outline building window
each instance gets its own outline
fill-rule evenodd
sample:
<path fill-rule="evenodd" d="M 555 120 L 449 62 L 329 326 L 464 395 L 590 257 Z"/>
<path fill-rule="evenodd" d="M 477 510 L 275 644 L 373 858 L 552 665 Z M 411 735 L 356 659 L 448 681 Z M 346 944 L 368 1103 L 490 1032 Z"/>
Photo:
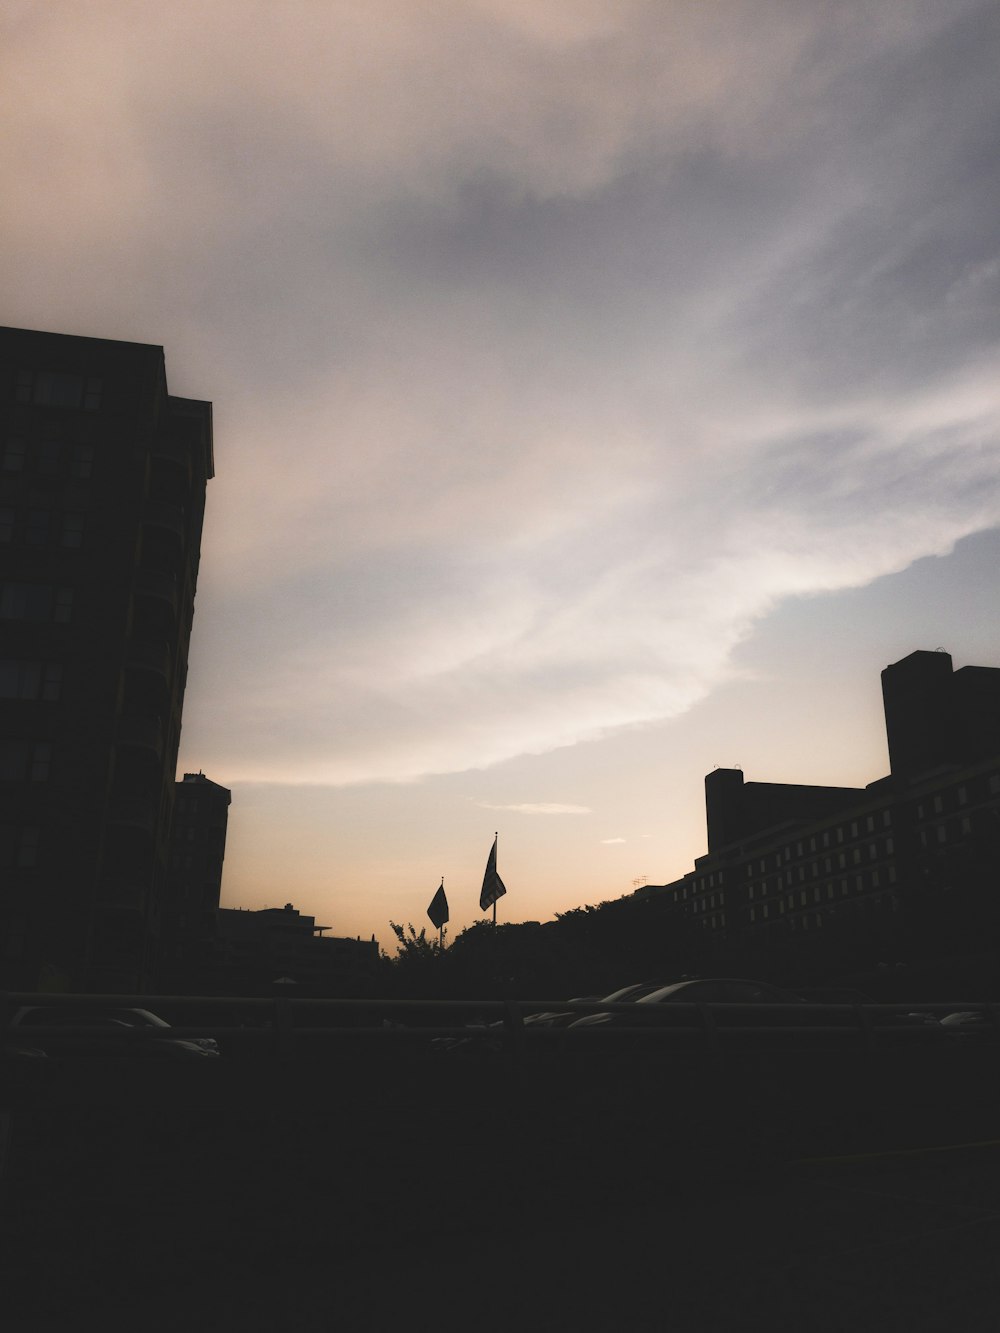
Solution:
<path fill-rule="evenodd" d="M 869 860 L 875 860 L 877 857 L 877 845 L 873 842 L 868 845 Z"/>
<path fill-rule="evenodd" d="M 79 444 L 73 447 L 70 460 L 70 474 L 75 477 L 83 479 L 90 478 L 92 474 L 94 454 L 93 445 Z"/>
<path fill-rule="evenodd" d="M 946 827 L 942 824 L 937 827 L 936 834 L 938 844 L 944 844 L 947 840 L 947 832 Z"/>
<path fill-rule="evenodd" d="M 882 818 L 883 827 L 887 827 L 891 826 L 891 814 L 889 810 L 884 810 Z"/>
<path fill-rule="evenodd" d="M 0 825 L 0 868 L 10 869 L 17 868 L 31 868 L 37 864 L 38 848 L 40 831 L 38 827 L 9 825 Z"/>
<path fill-rule="evenodd" d="M 18 740 L 0 740 L 0 781 L 25 781 L 38 782 L 47 780 L 51 768 L 52 747 L 50 743 Z"/>
<path fill-rule="evenodd" d="M 864 883 L 863 876 L 859 875 L 855 879 L 855 888 L 858 893 L 862 892 L 864 887 Z"/>
<path fill-rule="evenodd" d="M 17 473 L 22 472 L 24 468 L 27 450 L 26 441 L 22 438 L 12 437 L 5 440 L 2 462 L 2 471 L 9 473 Z"/>
<path fill-rule="evenodd" d="M 832 900 L 834 897 L 834 886 L 832 882 L 828 882 L 826 885 L 826 894 L 827 900 Z"/>
<path fill-rule="evenodd" d="M 841 826 L 836 829 L 836 840 L 838 844 L 843 843 L 844 839 L 844 830 L 842 826 Z"/>
<path fill-rule="evenodd" d="M 879 887 L 880 881 L 879 871 L 876 869 L 871 872 L 871 884 L 873 888 Z"/>
<path fill-rule="evenodd" d="M 887 879 L 889 883 L 896 883 L 896 867 L 891 865 L 887 869 Z"/>
<path fill-rule="evenodd" d="M 799 906 L 805 906 L 807 901 L 807 894 L 805 890 L 802 890 L 799 895 Z"/>
<path fill-rule="evenodd" d="M 82 545 L 85 517 L 84 513 L 71 511 L 63 513 L 60 539 L 60 543 L 63 547 L 78 548 Z"/>
<path fill-rule="evenodd" d="M 866 817 L 866 829 L 869 833 L 874 831 L 875 823 L 874 816 L 870 815 Z"/>
<path fill-rule="evenodd" d="M 820 886 L 816 886 L 814 890 L 814 901 L 817 905 L 821 902 L 822 895 Z"/>
<path fill-rule="evenodd" d="M 16 396 L 17 402 L 43 406 L 65 408 L 82 408 L 95 411 L 100 405 L 102 382 L 95 377 L 85 378 L 79 374 L 61 372 L 21 370 L 18 374 Z"/>
<path fill-rule="evenodd" d="M 957 803 L 961 806 L 967 804 L 967 789 L 963 784 L 957 788 Z"/>
<path fill-rule="evenodd" d="M 943 812 L 943 799 L 939 794 L 933 798 L 933 806 L 934 812 L 939 814 Z"/>
<path fill-rule="evenodd" d="M 989 791 L 991 795 L 1000 794 L 1000 775 L 995 774 L 990 776 L 989 781 Z"/>
<path fill-rule="evenodd" d="M 61 664 L 12 659 L 0 659 L 0 698 L 53 701 L 59 697 L 62 669 Z"/>
<path fill-rule="evenodd" d="M 73 602 L 73 589 L 68 587 L 54 588 L 45 584 L 4 583 L 0 585 L 0 620 L 53 621 L 65 623 L 71 619 Z"/>
<path fill-rule="evenodd" d="M 967 835 L 971 834 L 971 819 L 967 816 L 963 816 L 961 820 L 961 831 L 963 835 Z"/>
<path fill-rule="evenodd" d="M 28 511 L 24 534 L 24 541 L 30 545 L 43 545 L 47 543 L 49 535 L 50 519 L 49 511 L 33 509 Z"/>
<path fill-rule="evenodd" d="M 885 838 L 885 851 L 887 855 L 894 855 L 894 841 L 892 837 Z"/>
<path fill-rule="evenodd" d="M 822 844 L 824 848 L 828 848 L 830 845 L 830 835 L 828 831 L 825 831 L 822 836 Z"/>

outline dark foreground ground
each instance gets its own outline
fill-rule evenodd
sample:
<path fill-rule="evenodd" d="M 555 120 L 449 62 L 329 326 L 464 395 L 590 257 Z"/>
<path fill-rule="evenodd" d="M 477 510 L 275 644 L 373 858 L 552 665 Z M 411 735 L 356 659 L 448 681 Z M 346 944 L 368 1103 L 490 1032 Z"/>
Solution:
<path fill-rule="evenodd" d="M 845 1061 L 663 1062 L 647 1052 L 540 1061 L 433 1061 L 398 1051 L 342 1059 L 138 1069 L 132 1063 L 46 1071 L 46 1085 L 17 1088 L 1 1207 L 6 1330 L 399 1330 L 801 1330 L 805 1333 L 992 1332 L 1000 1325 L 1000 1145 L 1000 1082 L 994 1050 L 929 1058 L 925 1053 Z"/>

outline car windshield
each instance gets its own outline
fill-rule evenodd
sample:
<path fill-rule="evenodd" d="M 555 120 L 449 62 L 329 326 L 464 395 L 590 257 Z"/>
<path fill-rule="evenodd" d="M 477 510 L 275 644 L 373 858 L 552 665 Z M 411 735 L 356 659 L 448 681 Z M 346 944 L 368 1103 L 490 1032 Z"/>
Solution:
<path fill-rule="evenodd" d="M 637 999 L 649 993 L 660 989 L 659 983 L 643 983 L 630 985 L 603 997 L 602 1002 L 606 1003 L 627 1002 Z"/>
<path fill-rule="evenodd" d="M 112 1016 L 116 1019 L 136 1027 L 146 1027 L 167 1028 L 171 1025 L 158 1016 L 143 1009 L 112 1010 Z"/>
<path fill-rule="evenodd" d="M 700 998 L 708 998 L 703 994 L 699 992 L 699 983 L 681 982 L 655 990 L 640 997 L 636 1002 L 650 1004 L 659 1003 L 675 996 L 680 997 L 681 991 L 685 993 L 683 998 L 695 1002 Z"/>

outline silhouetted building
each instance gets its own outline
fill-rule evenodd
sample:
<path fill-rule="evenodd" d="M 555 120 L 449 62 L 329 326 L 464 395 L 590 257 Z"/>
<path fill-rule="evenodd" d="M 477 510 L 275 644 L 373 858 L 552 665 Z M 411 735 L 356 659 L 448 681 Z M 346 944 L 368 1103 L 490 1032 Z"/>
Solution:
<path fill-rule="evenodd" d="M 882 683 L 891 773 L 861 789 L 745 782 L 742 771 L 717 769 L 705 778 L 709 850 L 686 875 L 670 884 L 639 888 L 638 895 L 664 895 L 709 930 L 728 933 L 787 934 L 823 930 L 831 921 L 891 914 L 912 899 L 934 900 L 957 888 L 976 886 L 995 893 L 1000 875 L 1000 668 L 967 667 L 955 672 L 948 653 L 920 651 L 884 669 Z"/>
<path fill-rule="evenodd" d="M 0 868 L 0 981 L 9 987 L 132 991 L 145 988 L 158 952 L 174 783 L 207 481 L 213 474 L 212 404 L 169 395 L 161 347 L 12 329 L 0 330 L 0 392 L 3 420 L 0 484 L 0 653 Z"/>
<path fill-rule="evenodd" d="M 363 941 L 359 939 L 325 936 L 326 926 L 316 926 L 314 917 L 301 915 L 290 903 L 281 908 L 267 908 L 259 910 L 220 909 L 218 916 L 222 948 L 221 975 L 228 975 L 231 984 L 224 987 L 229 993 L 260 992 L 278 983 L 320 993 L 338 983 L 352 982 L 370 973 L 379 959 L 377 940 Z"/>
<path fill-rule="evenodd" d="M 187 978 L 217 958 L 218 916 L 231 792 L 200 773 L 187 773 L 175 786 L 167 884 L 163 905 L 159 989 L 185 992 Z"/>

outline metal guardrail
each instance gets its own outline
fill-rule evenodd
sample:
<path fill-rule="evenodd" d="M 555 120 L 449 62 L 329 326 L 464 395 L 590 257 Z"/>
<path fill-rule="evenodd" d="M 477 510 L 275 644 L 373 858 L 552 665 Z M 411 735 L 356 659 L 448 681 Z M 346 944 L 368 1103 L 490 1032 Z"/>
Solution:
<path fill-rule="evenodd" d="M 771 1038 L 768 1051 L 797 1051 L 821 1038 L 843 1038 L 845 1048 L 874 1052 L 888 1045 L 915 1043 L 941 1031 L 932 1023 L 900 1023 L 899 1015 L 943 1015 L 959 1011 L 982 1013 L 1000 1041 L 1000 1004 L 968 1001 L 877 1004 L 804 1002 L 800 1005 L 676 1001 L 641 1012 L 634 1003 L 609 1004 L 596 1001 L 508 1000 L 338 999 L 148 995 L 79 995 L 8 992 L 0 995 L 0 1033 L 4 1041 L 30 1045 L 32 1039 L 93 1035 L 114 1042 L 146 1042 L 164 1038 L 213 1037 L 287 1056 L 324 1041 L 353 1046 L 402 1045 L 439 1040 L 498 1043 L 509 1050 L 556 1045 L 562 1049 L 592 1045 L 604 1048 L 635 1041 L 704 1045 L 711 1052 L 748 1046 L 752 1039 Z M 163 1029 L 90 1027 L 83 1024 L 12 1026 L 10 1021 L 20 1007 L 147 1009 L 220 1011 L 228 1017 L 239 1012 L 260 1022 L 242 1023 L 203 1021 Z M 585 1026 L 526 1024 L 524 1019 L 541 1012 L 579 1015 L 606 1013 L 632 1022 Z M 425 1015 L 445 1019 L 462 1014 L 466 1022 L 411 1023 L 405 1019 Z M 328 1016 L 333 1021 L 303 1025 L 306 1014 Z M 747 1022 L 749 1017 L 794 1018 L 793 1022 Z M 368 1021 L 361 1026 L 350 1022 L 361 1013 Z"/>

